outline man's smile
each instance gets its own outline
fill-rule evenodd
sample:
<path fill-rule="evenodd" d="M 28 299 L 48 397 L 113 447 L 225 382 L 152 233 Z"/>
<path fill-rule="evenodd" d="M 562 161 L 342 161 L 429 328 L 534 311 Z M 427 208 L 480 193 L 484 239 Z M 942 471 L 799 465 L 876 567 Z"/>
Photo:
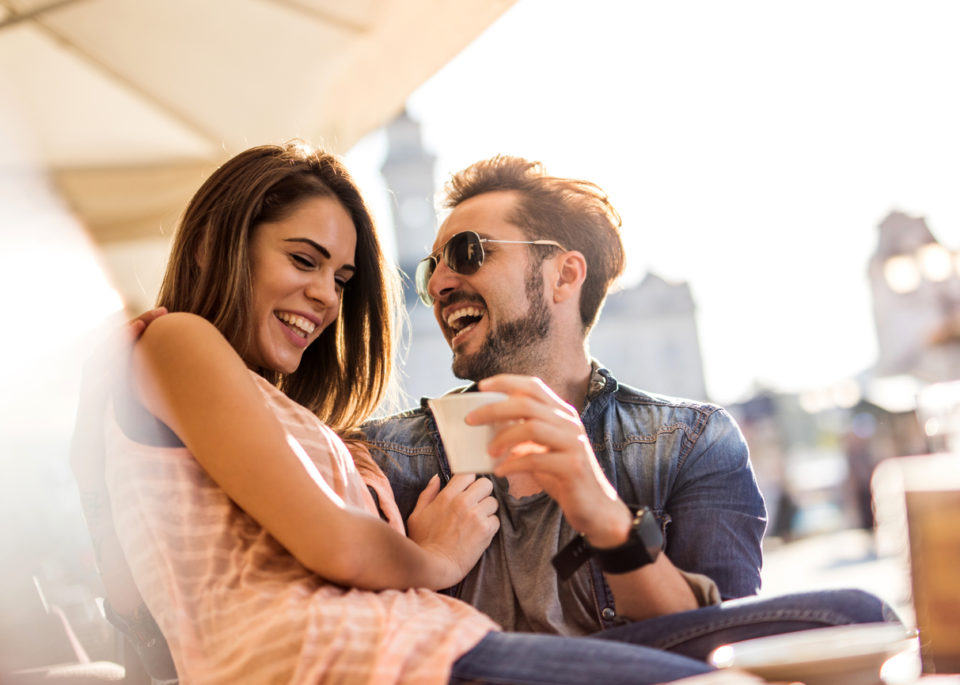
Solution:
<path fill-rule="evenodd" d="M 464 304 L 449 307 L 444 314 L 444 322 L 451 337 L 450 343 L 452 347 L 461 341 L 486 315 L 486 310 L 483 306 L 476 304 Z"/>

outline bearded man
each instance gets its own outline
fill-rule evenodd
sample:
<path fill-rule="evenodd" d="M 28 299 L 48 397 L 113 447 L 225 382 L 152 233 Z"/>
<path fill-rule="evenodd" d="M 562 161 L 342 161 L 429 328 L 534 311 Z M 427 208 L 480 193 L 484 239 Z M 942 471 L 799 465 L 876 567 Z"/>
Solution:
<path fill-rule="evenodd" d="M 489 450 L 500 461 L 491 477 L 499 504 L 500 530 L 476 566 L 450 593 L 486 612 L 507 630 L 586 635 L 656 646 L 703 659 L 718 644 L 801 629 L 893 619 L 891 610 L 877 598 L 856 590 L 808 593 L 768 599 L 725 601 L 756 595 L 760 588 L 761 542 L 767 516 L 742 434 L 730 414 L 716 405 L 643 392 L 622 383 L 589 353 L 588 336 L 610 287 L 625 267 L 619 217 L 602 188 L 586 181 L 549 176 L 538 162 L 500 156 L 474 164 L 453 176 L 446 188 L 447 215 L 437 234 L 433 250 L 419 265 L 415 281 L 422 301 L 431 307 L 452 353 L 453 373 L 473 384 L 452 391 L 492 390 L 506 393 L 509 399 L 474 410 L 467 422 L 501 426 Z M 451 472 L 434 419 L 424 399 L 421 407 L 364 425 L 363 434 L 392 485 L 402 514 L 406 519 L 420 497 L 435 498 Z"/>

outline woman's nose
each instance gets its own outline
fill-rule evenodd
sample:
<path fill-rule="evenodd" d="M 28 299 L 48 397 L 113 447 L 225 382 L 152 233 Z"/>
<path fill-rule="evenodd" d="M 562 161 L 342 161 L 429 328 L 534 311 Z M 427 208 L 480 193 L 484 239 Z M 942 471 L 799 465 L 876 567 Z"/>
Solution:
<path fill-rule="evenodd" d="M 340 294 L 338 285 L 333 274 L 326 274 L 318 273 L 315 278 L 311 279 L 306 289 L 306 293 L 309 298 L 327 307 L 335 306 L 339 301 Z"/>

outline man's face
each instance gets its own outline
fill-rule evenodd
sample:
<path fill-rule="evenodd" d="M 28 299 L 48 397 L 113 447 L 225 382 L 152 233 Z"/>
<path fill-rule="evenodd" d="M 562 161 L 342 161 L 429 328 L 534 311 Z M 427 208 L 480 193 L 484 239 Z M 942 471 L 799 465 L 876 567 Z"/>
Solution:
<path fill-rule="evenodd" d="M 478 380 L 501 372 L 534 373 L 550 330 L 551 316 L 545 297 L 543 276 L 527 245 L 487 243 L 483 244 L 485 255 L 483 265 L 472 275 L 456 274 L 441 260 L 427 286 L 434 299 L 434 315 L 453 353 L 453 372 L 459 379 Z M 476 196 L 458 205 L 442 225 L 433 246 L 436 251 L 457 233 L 473 230 L 483 238 L 502 240 L 527 240 L 521 229 L 507 220 L 517 200 L 515 192 L 499 191 Z"/>

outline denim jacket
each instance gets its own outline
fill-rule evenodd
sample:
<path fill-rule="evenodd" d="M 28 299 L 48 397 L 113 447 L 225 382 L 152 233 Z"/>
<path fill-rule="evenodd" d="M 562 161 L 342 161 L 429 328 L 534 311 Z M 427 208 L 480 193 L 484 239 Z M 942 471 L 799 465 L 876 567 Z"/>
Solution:
<path fill-rule="evenodd" d="M 723 600 L 756 594 L 760 590 L 761 542 L 766 522 L 764 502 L 755 479 L 744 437 L 732 417 L 718 406 L 647 393 L 618 383 L 607 369 L 598 369 L 581 418 L 600 466 L 621 497 L 627 504 L 650 507 L 665 529 L 665 552 L 677 568 L 706 575 L 716 582 Z M 400 512 L 405 520 L 415 507 L 418 496 L 432 476 L 438 472 L 445 483 L 451 474 L 435 422 L 424 399 L 421 407 L 367 423 L 362 429 L 370 444 L 371 452 L 391 482 Z M 592 564 L 597 611 L 605 628 L 614 626 L 613 596 L 596 564 Z"/>

